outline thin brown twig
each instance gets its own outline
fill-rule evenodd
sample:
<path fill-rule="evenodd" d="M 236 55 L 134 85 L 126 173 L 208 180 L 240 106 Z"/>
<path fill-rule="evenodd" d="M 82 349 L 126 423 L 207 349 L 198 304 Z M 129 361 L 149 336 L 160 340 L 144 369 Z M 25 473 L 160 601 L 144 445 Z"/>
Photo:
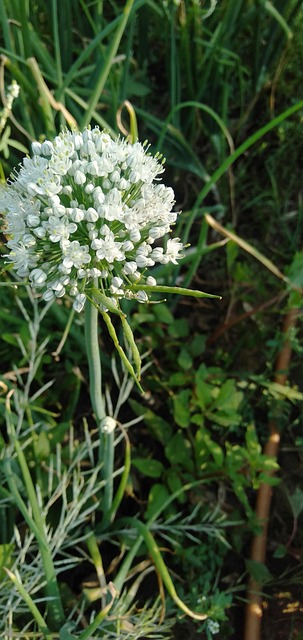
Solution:
<path fill-rule="evenodd" d="M 272 488 L 267 484 L 262 484 L 259 489 L 257 496 L 255 511 L 257 518 L 261 526 L 261 532 L 255 536 L 252 542 L 251 553 L 250 557 L 253 562 L 264 563 L 266 558 L 267 536 L 272 494 Z M 244 627 L 244 640 L 260 640 L 260 635 L 262 620 L 262 609 L 261 586 L 256 580 L 250 579 L 248 588 L 246 612 Z M 286 383 L 291 357 L 291 343 L 289 338 L 290 332 L 295 326 L 298 313 L 298 309 L 291 309 L 285 317 L 283 328 L 283 333 L 286 339 L 276 361 L 274 381 L 282 385 Z M 268 424 L 269 430 L 269 435 L 268 440 L 264 448 L 264 454 L 274 458 L 278 457 L 280 441 L 280 435 L 276 421 L 272 420 Z M 272 476 L 275 472 L 269 472 L 267 476 Z"/>
<path fill-rule="evenodd" d="M 281 298 L 280 292 L 279 294 L 247 311 L 237 316 L 231 318 L 218 326 L 213 333 L 207 340 L 207 346 L 209 346 L 218 340 L 217 339 L 231 328 L 244 320 L 249 318 L 271 306 L 278 302 Z"/>

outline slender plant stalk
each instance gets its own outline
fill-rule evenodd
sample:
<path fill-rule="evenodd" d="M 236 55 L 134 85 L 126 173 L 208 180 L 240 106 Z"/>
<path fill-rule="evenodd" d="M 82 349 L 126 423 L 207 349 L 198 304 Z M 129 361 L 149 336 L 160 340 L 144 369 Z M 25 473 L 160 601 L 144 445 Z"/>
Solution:
<path fill-rule="evenodd" d="M 41 111 L 43 115 L 45 130 L 48 136 L 53 137 L 56 135 L 56 128 L 54 120 L 54 116 L 52 108 L 49 99 L 48 92 L 44 89 L 46 89 L 46 84 L 41 71 L 37 62 L 34 57 L 27 60 L 27 64 L 32 73 L 37 85 L 37 87 L 40 99 Z"/>
<path fill-rule="evenodd" d="M 117 590 L 119 593 L 123 587 L 128 573 L 132 565 L 134 559 L 137 553 L 138 552 L 143 541 L 143 537 L 139 533 L 139 535 L 134 543 L 127 553 L 120 567 L 114 583 Z"/>
<path fill-rule="evenodd" d="M 161 578 L 170 596 L 180 609 L 193 619 L 200 620 L 204 620 L 208 617 L 207 614 L 197 613 L 188 608 L 186 604 L 181 600 L 176 591 L 172 580 L 157 544 L 152 534 L 149 530 L 147 525 L 134 518 L 126 518 L 124 521 L 136 527 L 142 537 L 146 545 L 150 555 Z"/>
<path fill-rule="evenodd" d="M 103 519 L 103 526 L 108 525 L 113 499 L 113 482 L 114 460 L 114 438 L 115 434 L 113 430 L 109 432 L 102 432 L 100 435 L 102 450 L 103 464 L 104 462 L 103 471 L 103 475 L 105 483 L 102 501 Z"/>
<path fill-rule="evenodd" d="M 125 557 L 121 566 L 115 578 L 115 586 L 118 592 L 121 591 L 133 561 L 144 539 L 140 533 L 133 545 L 129 550 Z M 148 521 L 146 525 L 149 529 L 151 525 L 171 503 L 173 503 L 176 498 L 197 486 L 200 486 L 203 480 L 199 479 L 199 480 L 182 486 L 182 487 L 169 496 L 155 511 L 152 516 Z M 133 525 L 134 523 L 133 519 L 128 519 L 127 522 Z"/>
<path fill-rule="evenodd" d="M 85 334 L 86 348 L 89 366 L 90 388 L 90 395 L 93 409 L 100 433 L 100 442 L 99 459 L 103 463 L 102 472 L 105 483 L 102 502 L 102 508 L 105 521 L 108 522 L 106 514 L 110 514 L 113 498 L 113 480 L 114 458 L 114 430 L 110 431 L 106 431 L 103 427 L 103 422 L 106 417 L 106 413 L 103 395 L 102 394 L 102 371 L 99 344 L 98 322 L 99 314 L 98 308 L 88 300 L 85 307 Z"/>
<path fill-rule="evenodd" d="M 274 263 L 265 256 L 255 247 L 233 232 L 229 230 L 224 227 L 219 223 L 209 214 L 205 214 L 205 219 L 208 224 L 215 230 L 224 235 L 230 240 L 234 242 L 244 250 L 251 255 L 260 262 L 277 277 L 281 279 L 289 285 L 292 286 L 291 281 L 278 269 Z"/>
<path fill-rule="evenodd" d="M 126 430 L 124 430 L 125 442 L 125 452 L 124 469 L 121 478 L 110 509 L 108 513 L 108 518 L 111 523 L 114 520 L 116 513 L 124 495 L 128 479 L 131 466 L 131 447 L 129 439 Z"/>
<path fill-rule="evenodd" d="M 98 309 L 91 303 L 88 300 L 85 306 L 85 338 L 86 350 L 89 367 L 89 373 L 90 395 L 92 406 L 98 426 L 106 415 L 104 400 L 102 394 L 102 374 L 100 353 L 99 344 L 98 319 L 99 315 Z"/>
<path fill-rule="evenodd" d="M 58 86 L 61 87 L 63 78 L 62 70 L 62 66 L 60 44 L 59 32 L 58 11 L 57 0 L 52 0 L 51 6 L 52 18 L 53 37 L 55 54 L 56 76 Z"/>
<path fill-rule="evenodd" d="M 258 520 L 261 526 L 261 532 L 253 538 L 251 551 L 251 560 L 259 563 L 264 563 L 266 558 L 267 534 L 272 494 L 272 490 L 269 484 L 261 484 L 258 492 L 255 512 Z M 262 597 L 261 595 L 262 587 L 256 580 L 250 579 L 247 598 L 248 602 L 246 610 L 244 636 L 244 640 L 260 640 L 260 634 L 262 619 Z M 298 312 L 296 309 L 292 309 L 286 316 L 283 328 L 283 334 L 287 338 L 278 356 L 275 369 L 276 371 L 274 381 L 279 384 L 284 385 L 286 381 L 291 357 L 291 347 L 289 337 L 289 332 L 294 328 Z M 272 419 L 269 424 L 269 437 L 264 449 L 264 455 L 277 458 L 279 450 L 280 440 L 280 434 L 276 422 Z M 273 475 L 272 471 L 269 475 Z"/>
<path fill-rule="evenodd" d="M 113 605 L 115 598 L 117 594 L 116 590 L 112 584 L 113 583 L 109 583 L 108 587 L 111 595 L 111 599 L 104 609 L 99 612 L 94 619 L 84 631 L 78 636 L 78 640 L 91 640 L 93 634 L 98 628 L 109 612 Z"/>
<path fill-rule="evenodd" d="M 74 317 L 75 313 L 74 309 L 71 310 L 71 311 L 66 325 L 60 341 L 58 346 L 54 352 L 51 353 L 54 358 L 58 358 L 64 346 L 70 331 Z"/>
<path fill-rule="evenodd" d="M 103 610 L 106 605 L 106 598 L 107 584 L 105 575 L 104 571 L 102 558 L 96 537 L 93 531 L 88 531 L 88 535 L 86 539 L 86 544 L 89 552 L 94 564 L 102 592 L 101 598 L 102 608 Z"/>
<path fill-rule="evenodd" d="M 223 133 L 228 143 L 231 154 L 234 150 L 234 144 L 232 138 L 226 125 L 222 119 L 212 108 L 207 105 L 197 101 L 187 101 L 176 105 L 170 112 L 166 119 L 159 136 L 157 146 L 157 150 L 161 150 L 163 145 L 164 139 L 168 129 L 170 121 L 173 120 L 173 115 L 177 112 L 186 108 L 193 108 L 204 111 L 214 119 Z"/>

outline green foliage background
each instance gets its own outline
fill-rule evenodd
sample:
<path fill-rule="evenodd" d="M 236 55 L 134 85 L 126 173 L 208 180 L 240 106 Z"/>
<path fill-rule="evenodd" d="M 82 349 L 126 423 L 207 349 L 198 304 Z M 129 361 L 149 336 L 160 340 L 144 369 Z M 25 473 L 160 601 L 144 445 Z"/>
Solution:
<path fill-rule="evenodd" d="M 120 420 L 134 424 L 128 431 L 132 452 L 132 464 L 122 516 L 139 513 L 146 522 L 154 518 L 153 532 L 158 541 L 175 552 L 168 561 L 177 575 L 189 576 L 177 588 L 191 607 L 205 607 L 226 638 L 232 636 L 237 622 L 231 603 L 244 595 L 247 578 L 245 563 L 252 533 L 259 529 L 254 516 L 255 492 L 270 470 L 277 470 L 277 463 L 262 454 L 269 419 L 274 416 L 282 433 L 282 455 L 278 496 L 283 498 L 272 514 L 269 566 L 265 581 L 270 592 L 275 573 L 298 577 L 303 568 L 293 560 L 292 548 L 301 545 L 296 533 L 302 513 L 298 484 L 302 479 L 302 371 L 301 320 L 290 336 L 294 354 L 288 384 L 284 390 L 273 384 L 275 359 L 286 337 L 281 334 L 282 319 L 289 309 L 301 306 L 303 277 L 302 238 L 302 157 L 303 153 L 302 100 L 303 11 L 300 0 L 220 0 L 211 2 L 160 0 L 94 1 L 80 0 L 3 0 L 0 4 L 0 88 L 4 114 L 9 84 L 16 79 L 21 91 L 1 131 L 1 179 L 6 179 L 36 139 L 52 138 L 63 127 L 96 124 L 116 135 L 136 134 L 166 156 L 166 183 L 175 188 L 177 207 L 183 211 L 175 233 L 191 245 L 180 266 L 158 269 L 157 278 L 165 285 L 180 284 L 222 295 L 222 302 L 175 299 L 150 307 L 127 307 L 141 352 L 147 352 L 152 365 L 146 368 L 143 385 L 147 392 L 144 402 L 134 392 Z M 58 454 L 65 469 L 87 469 L 84 509 L 93 502 L 92 477 L 95 428 L 90 414 L 86 379 L 87 375 L 81 318 L 75 321 L 60 356 L 55 353 L 69 316 L 69 300 L 53 305 L 37 329 L 37 351 L 33 353 L 32 308 L 26 294 L 4 286 L 0 288 L 1 347 L 1 443 L 3 459 L 8 445 L 5 418 L 7 392 L 26 389 L 25 376 L 30 361 L 34 371 L 33 390 L 24 413 L 21 442 L 30 463 L 31 473 L 44 499 L 50 498 L 49 470 Z M 1 511 L 1 566 L 11 563 L 16 550 L 9 546 L 15 525 L 22 531 L 24 523 L 4 484 Z M 133 637 L 168 637 L 170 630 L 145 620 L 145 609 L 139 618 L 130 617 Z M 94 516 L 87 519 L 99 544 L 127 545 L 127 535 L 114 530 L 105 535 Z M 101 335 L 104 365 L 115 400 L 115 382 L 122 374 L 112 362 L 111 347 Z M 79 519 L 80 557 L 71 570 L 80 571 L 85 553 L 84 531 L 87 521 Z M 74 580 L 69 573 L 64 579 L 65 599 L 76 609 Z M 127 629 L 108 627 L 93 637 L 129 637 Z M 14 623 L 20 634 L 31 622 L 22 608 Z M 213 635 L 206 623 L 197 623 L 192 632 L 209 639 Z M 89 620 L 95 600 L 86 594 L 88 604 L 82 610 Z M 55 527 L 59 511 L 52 507 L 47 515 Z M 226 581 L 232 561 L 236 567 L 232 581 Z M 177 612 L 168 604 L 170 627 Z M 69 554 L 77 543 L 70 532 Z M 22 496 L 25 489 L 14 461 Z M 67 627 L 61 639 L 74 637 Z M 280 557 L 285 562 L 277 567 L 272 559 Z M 275 532 L 283 518 L 282 535 Z M 222 226 L 219 231 L 206 214 Z M 3 271 L 4 284 L 11 277 Z M 184 494 L 183 486 L 193 486 Z M 137 426 L 136 416 L 144 419 Z"/>

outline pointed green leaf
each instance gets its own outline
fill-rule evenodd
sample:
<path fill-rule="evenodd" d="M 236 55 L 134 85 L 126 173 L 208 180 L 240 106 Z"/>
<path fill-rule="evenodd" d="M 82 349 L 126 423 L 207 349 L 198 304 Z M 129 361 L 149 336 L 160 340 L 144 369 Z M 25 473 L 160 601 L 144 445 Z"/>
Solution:
<path fill-rule="evenodd" d="M 144 475 L 149 477 L 156 478 L 160 477 L 164 469 L 163 465 L 160 461 L 151 459 L 150 458 L 144 459 L 140 458 L 136 458 L 132 460 L 132 465 L 139 471 Z"/>

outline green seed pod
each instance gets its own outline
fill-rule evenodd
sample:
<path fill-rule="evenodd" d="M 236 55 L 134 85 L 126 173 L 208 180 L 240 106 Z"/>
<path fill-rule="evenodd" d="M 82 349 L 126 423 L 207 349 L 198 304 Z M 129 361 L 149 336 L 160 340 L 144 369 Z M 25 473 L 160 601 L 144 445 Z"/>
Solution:
<path fill-rule="evenodd" d="M 116 348 L 121 359 L 126 369 L 134 379 L 141 392 L 141 393 L 145 393 L 144 392 L 140 384 L 137 376 L 132 365 L 129 361 L 118 340 L 118 338 L 110 317 L 107 312 L 101 312 L 104 320 L 106 324 L 110 335 Z"/>
<path fill-rule="evenodd" d="M 124 335 L 131 349 L 132 354 L 134 362 L 136 368 L 137 376 L 138 380 L 140 380 L 141 374 L 141 357 L 137 346 L 135 340 L 134 335 L 130 326 L 128 322 L 125 317 L 121 317 L 122 326 Z"/>
<path fill-rule="evenodd" d="M 107 296 L 95 288 L 91 288 L 90 291 L 93 296 L 93 298 L 92 302 L 94 302 L 94 299 L 108 309 L 110 312 L 120 316 L 121 317 L 126 317 L 125 315 L 120 308 L 113 303 L 112 299 Z"/>

